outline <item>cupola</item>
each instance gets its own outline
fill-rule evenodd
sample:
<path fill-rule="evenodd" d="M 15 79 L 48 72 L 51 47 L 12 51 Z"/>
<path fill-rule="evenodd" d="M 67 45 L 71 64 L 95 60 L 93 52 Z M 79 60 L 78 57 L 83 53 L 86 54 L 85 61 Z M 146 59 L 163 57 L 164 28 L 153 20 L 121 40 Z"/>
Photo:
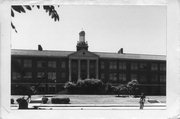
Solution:
<path fill-rule="evenodd" d="M 79 34 L 79 41 L 78 41 L 76 46 L 77 50 L 78 51 L 83 49 L 88 50 L 88 44 L 86 40 L 85 42 L 85 31 L 81 31 Z"/>

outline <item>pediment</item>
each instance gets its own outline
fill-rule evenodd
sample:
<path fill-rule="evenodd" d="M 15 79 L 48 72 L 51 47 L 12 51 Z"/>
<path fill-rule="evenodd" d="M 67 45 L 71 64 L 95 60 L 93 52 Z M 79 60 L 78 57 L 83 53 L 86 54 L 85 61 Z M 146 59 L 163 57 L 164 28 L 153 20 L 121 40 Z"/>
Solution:
<path fill-rule="evenodd" d="M 95 54 L 86 50 L 80 50 L 78 51 L 73 53 L 69 55 L 69 58 L 93 58 L 97 59 L 98 57 L 99 56 Z"/>

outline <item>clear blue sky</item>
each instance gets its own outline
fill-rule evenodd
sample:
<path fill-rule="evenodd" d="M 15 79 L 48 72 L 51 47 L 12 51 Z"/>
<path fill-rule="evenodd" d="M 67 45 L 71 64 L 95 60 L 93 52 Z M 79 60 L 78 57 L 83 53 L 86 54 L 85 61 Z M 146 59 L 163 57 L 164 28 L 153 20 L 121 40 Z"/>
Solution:
<path fill-rule="evenodd" d="M 117 52 L 120 48 L 124 48 L 124 52 L 129 53 L 147 54 L 151 54 L 166 55 L 166 6 L 121 6 L 117 5 L 113 6 L 107 5 L 105 6 L 101 5 L 97 6 L 93 5 L 71 5 L 65 5 L 56 8 L 59 14 L 60 18 L 60 22 L 54 22 L 43 9 L 39 10 L 35 8 L 31 11 L 27 11 L 27 13 L 23 14 L 15 13 L 15 17 L 12 20 L 18 32 L 17 34 L 13 29 L 11 32 L 11 47 L 14 49 L 37 49 L 37 45 L 41 44 L 44 50 L 61 50 L 76 51 L 76 44 L 79 39 L 79 32 L 83 29 L 86 33 L 86 41 L 88 41 L 89 47 L 89 51 L 112 52 Z"/>

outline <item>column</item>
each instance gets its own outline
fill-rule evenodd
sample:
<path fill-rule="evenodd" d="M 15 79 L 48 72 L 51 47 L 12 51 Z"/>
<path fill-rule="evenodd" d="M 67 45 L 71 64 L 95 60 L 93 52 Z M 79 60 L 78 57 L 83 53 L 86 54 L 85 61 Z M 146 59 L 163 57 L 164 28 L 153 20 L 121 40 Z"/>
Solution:
<path fill-rule="evenodd" d="M 69 81 L 71 81 L 71 59 L 69 59 Z"/>
<path fill-rule="evenodd" d="M 78 81 L 81 77 L 79 76 L 81 75 L 80 66 L 80 59 L 78 59 Z"/>
<path fill-rule="evenodd" d="M 99 74 L 98 67 L 98 58 L 96 61 L 96 78 L 97 80 L 99 76 L 97 75 Z"/>
<path fill-rule="evenodd" d="M 89 58 L 87 61 L 87 78 L 89 78 Z"/>

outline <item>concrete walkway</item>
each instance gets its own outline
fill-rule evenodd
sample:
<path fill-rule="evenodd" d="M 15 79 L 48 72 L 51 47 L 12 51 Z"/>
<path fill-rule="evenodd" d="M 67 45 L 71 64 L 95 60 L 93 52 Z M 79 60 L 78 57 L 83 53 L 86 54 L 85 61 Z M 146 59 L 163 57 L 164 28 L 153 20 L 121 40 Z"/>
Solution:
<path fill-rule="evenodd" d="M 135 98 L 131 97 L 125 98 L 118 97 L 118 98 L 112 95 L 54 95 L 48 96 L 48 100 L 49 99 L 47 104 L 42 104 L 42 96 L 38 95 L 36 96 L 32 96 L 32 98 L 28 106 L 30 110 L 31 109 L 37 109 L 42 110 L 40 109 L 49 110 L 49 109 L 56 110 L 79 110 L 90 110 L 95 109 L 99 110 L 106 109 L 110 110 L 114 109 L 115 110 L 119 109 L 126 110 L 135 110 L 139 109 L 139 98 Z M 166 109 L 166 101 L 165 97 L 157 96 L 150 96 L 152 97 L 147 97 L 147 98 L 144 109 L 147 110 L 162 110 Z M 71 99 L 70 103 L 72 104 L 51 104 L 51 99 L 52 97 L 56 97 L 60 98 L 64 97 L 68 97 Z M 18 106 L 17 101 L 15 104 L 11 104 L 11 109 L 16 110 L 18 109 Z M 15 99 L 19 97 L 20 96 L 13 96 Z"/>
<path fill-rule="evenodd" d="M 49 104 L 33 103 L 29 103 L 28 108 L 29 106 L 29 109 L 47 110 L 135 110 L 133 109 L 137 110 L 138 109 L 139 111 L 139 104 Z M 157 104 L 153 103 L 155 104 L 145 104 L 144 109 L 145 110 L 165 110 L 166 108 L 166 104 L 164 103 L 155 103 Z M 18 109 L 18 105 L 15 105 L 10 108 L 12 109 Z"/>

